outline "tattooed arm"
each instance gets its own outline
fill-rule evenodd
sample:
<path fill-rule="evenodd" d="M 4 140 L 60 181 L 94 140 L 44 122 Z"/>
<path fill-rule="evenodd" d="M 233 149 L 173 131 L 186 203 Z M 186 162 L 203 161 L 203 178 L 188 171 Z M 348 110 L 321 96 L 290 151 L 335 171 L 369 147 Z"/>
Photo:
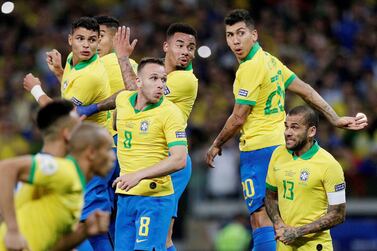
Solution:
<path fill-rule="evenodd" d="M 278 206 L 278 193 L 277 191 L 273 191 L 269 189 L 266 189 L 265 203 L 266 209 L 267 212 L 269 217 L 273 223 L 275 229 L 282 225 L 284 225 L 282 218 L 281 220 L 280 212 Z"/>
<path fill-rule="evenodd" d="M 344 202 L 343 204 L 334 205 L 330 205 L 327 212 L 324 216 L 313 222 L 309 224 L 304 225 L 300 227 L 287 227 L 276 233 L 276 239 L 284 243 L 285 244 L 289 244 L 293 242 L 297 238 L 311 233 L 315 233 L 323 231 L 328 229 L 345 221 L 345 210 L 346 206 Z"/>
<path fill-rule="evenodd" d="M 216 156 L 221 154 L 221 146 L 225 143 L 238 132 L 246 121 L 248 116 L 252 110 L 252 106 L 248 105 L 235 104 L 233 111 L 230 117 L 229 117 L 220 133 L 216 138 L 212 145 L 208 151 L 206 157 L 206 161 L 209 166 L 214 168 L 213 161 Z"/>
<path fill-rule="evenodd" d="M 293 81 L 288 87 L 288 89 L 303 98 L 305 102 L 323 114 L 333 126 L 346 129 L 355 130 L 361 130 L 367 126 L 367 118 L 361 117 L 339 117 L 333 109 L 311 86 L 300 79 L 297 76 Z"/>
<path fill-rule="evenodd" d="M 136 79 L 136 75 L 134 72 L 132 67 L 128 56 L 122 56 L 124 57 L 119 57 L 118 60 L 121 70 L 124 83 L 126 90 L 132 91 L 137 89 Z"/>

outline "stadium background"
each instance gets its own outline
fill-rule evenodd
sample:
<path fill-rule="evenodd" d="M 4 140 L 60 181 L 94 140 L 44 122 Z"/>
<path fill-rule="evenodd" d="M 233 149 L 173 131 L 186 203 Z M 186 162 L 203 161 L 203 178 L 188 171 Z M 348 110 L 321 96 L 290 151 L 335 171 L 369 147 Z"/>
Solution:
<path fill-rule="evenodd" d="M 131 27 L 132 36 L 139 39 L 133 58 L 137 60 L 144 56 L 162 56 L 162 44 L 167 26 L 173 22 L 186 22 L 198 29 L 198 48 L 203 45 L 210 47 L 211 55 L 207 58 L 200 57 L 197 53 L 193 69 L 199 80 L 199 94 L 192 113 L 188 129 L 190 137 L 190 153 L 193 159 L 193 174 L 191 182 L 181 204 L 183 217 L 177 227 L 177 243 L 181 250 L 212 250 L 218 242 L 218 250 L 228 250 L 223 242 L 235 241 L 241 250 L 242 243 L 248 240 L 243 237 L 244 229 L 239 227 L 247 221 L 246 208 L 242 201 L 238 173 L 238 152 L 236 140 L 229 142 L 225 147 L 223 156 L 216 161 L 217 169 L 208 171 L 203 160 L 206 149 L 220 130 L 233 107 L 232 83 L 237 65 L 235 58 L 226 44 L 223 21 L 224 15 L 233 8 L 245 8 L 251 10 L 256 20 L 260 43 L 263 48 L 278 57 L 302 79 L 311 84 L 335 109 L 341 115 L 353 115 L 361 111 L 367 114 L 369 121 L 368 129 L 357 133 L 332 128 L 322 117 L 318 138 L 321 145 L 332 153 L 342 165 L 346 174 L 348 203 L 346 223 L 334 230 L 333 234 L 336 250 L 377 250 L 377 30 L 377 2 L 373 0 L 351 1 L 315 1 L 283 0 L 247 1 L 243 0 L 225 1 L 188 0 L 174 1 L 131 0 L 123 1 L 111 0 L 79 1 L 74 0 L 34 1 L 15 1 L 15 10 L 9 14 L 0 13 L 0 159 L 38 151 L 42 142 L 33 120 L 37 105 L 32 96 L 23 90 L 22 84 L 24 75 L 31 71 L 41 79 L 47 93 L 52 96 L 59 96 L 59 83 L 45 64 L 45 52 L 53 48 L 59 49 L 65 59 L 69 51 L 67 38 L 72 20 L 83 15 L 111 15 L 116 17 L 124 24 Z M 299 98 L 289 94 L 286 109 L 302 103 Z"/>

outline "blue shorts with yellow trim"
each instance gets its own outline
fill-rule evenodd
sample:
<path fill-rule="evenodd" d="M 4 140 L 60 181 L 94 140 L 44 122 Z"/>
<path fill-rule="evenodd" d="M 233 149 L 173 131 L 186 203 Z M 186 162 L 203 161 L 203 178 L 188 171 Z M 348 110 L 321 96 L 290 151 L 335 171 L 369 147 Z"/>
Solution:
<path fill-rule="evenodd" d="M 268 147 L 251 151 L 242 151 L 240 154 L 240 172 L 241 180 L 243 191 L 244 198 L 250 214 L 254 213 L 257 210 L 264 205 L 264 201 L 266 186 L 266 179 L 269 163 L 273 152 L 277 146 Z"/>
<path fill-rule="evenodd" d="M 162 250 L 166 250 L 166 243 L 167 235 L 173 213 L 175 202 L 175 196 L 173 195 L 157 197 L 147 196 L 139 196 L 118 194 L 117 213 L 115 227 L 115 251 L 153 250 L 159 251 Z"/>
<path fill-rule="evenodd" d="M 178 171 L 173 173 L 170 175 L 173 183 L 175 199 L 175 207 L 173 217 L 177 217 L 178 206 L 179 200 L 184 191 L 188 184 L 191 177 L 192 169 L 192 163 L 189 154 L 187 154 L 186 166 L 182 169 Z"/>

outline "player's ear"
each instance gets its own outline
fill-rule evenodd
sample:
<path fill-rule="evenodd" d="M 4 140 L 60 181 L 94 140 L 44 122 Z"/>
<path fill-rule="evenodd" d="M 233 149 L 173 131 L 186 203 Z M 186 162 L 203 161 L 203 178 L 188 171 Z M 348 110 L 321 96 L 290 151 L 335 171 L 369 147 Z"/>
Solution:
<path fill-rule="evenodd" d="M 140 78 L 138 77 L 136 77 L 136 83 L 139 89 L 142 85 L 142 82 Z"/>
<path fill-rule="evenodd" d="M 254 30 L 251 30 L 251 33 L 252 39 L 254 43 L 257 42 L 258 38 L 258 34 L 256 29 L 252 29 Z"/>
<path fill-rule="evenodd" d="M 163 46 L 163 51 L 166 53 L 168 50 L 168 46 L 169 46 L 167 41 L 164 41 Z"/>
<path fill-rule="evenodd" d="M 311 126 L 310 128 L 309 126 L 308 133 L 308 137 L 313 138 L 314 138 L 314 137 L 316 134 L 316 127 L 315 126 Z"/>
<path fill-rule="evenodd" d="M 70 33 L 68 36 L 68 42 L 71 47 L 72 45 L 72 36 Z"/>

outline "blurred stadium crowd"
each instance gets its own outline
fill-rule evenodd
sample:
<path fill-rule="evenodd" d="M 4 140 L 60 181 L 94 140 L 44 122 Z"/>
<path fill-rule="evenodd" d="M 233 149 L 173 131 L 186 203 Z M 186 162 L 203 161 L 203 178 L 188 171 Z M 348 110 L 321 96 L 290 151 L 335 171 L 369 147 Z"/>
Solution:
<path fill-rule="evenodd" d="M 59 82 L 48 69 L 45 60 L 45 52 L 53 48 L 59 49 L 65 59 L 69 52 L 67 38 L 72 20 L 80 16 L 105 14 L 115 16 L 124 24 L 131 27 L 132 37 L 139 39 L 133 57 L 136 61 L 145 56 L 163 56 L 162 43 L 165 37 L 164 32 L 171 22 L 186 22 L 198 29 L 198 46 L 207 45 L 213 54 L 208 58 L 202 58 L 197 55 L 194 61 L 194 71 L 199 80 L 199 94 L 191 116 L 189 128 L 191 154 L 193 158 L 193 174 L 190 191 L 193 198 L 199 200 L 222 196 L 241 196 L 237 166 L 238 154 L 236 140 L 228 144 L 222 157 L 216 163 L 218 168 L 208 173 L 203 160 L 207 148 L 223 125 L 233 106 L 232 86 L 237 63 L 225 40 L 223 18 L 228 11 L 235 8 L 246 8 L 252 11 L 256 19 L 260 43 L 263 48 L 279 58 L 302 79 L 313 86 L 335 109 L 339 115 L 354 115 L 358 112 L 365 112 L 370 120 L 366 131 L 356 133 L 335 129 L 322 118 L 318 139 L 321 145 L 332 153 L 343 166 L 348 182 L 348 196 L 367 197 L 377 196 L 377 140 L 377 4 L 374 0 L 346 1 L 324 1 L 276 0 L 254 1 L 239 0 L 227 1 L 186 0 L 174 1 L 129 0 L 125 1 L 111 0 L 79 1 L 72 0 L 32 1 L 16 1 L 14 13 L 0 17 L 0 159 L 31 152 L 37 152 L 41 145 L 41 140 L 33 121 L 37 105 L 31 95 L 23 90 L 22 84 L 24 75 L 31 72 L 42 80 L 46 92 L 51 96 L 59 96 Z M 301 103 L 300 98 L 288 94 L 287 109 Z"/>

